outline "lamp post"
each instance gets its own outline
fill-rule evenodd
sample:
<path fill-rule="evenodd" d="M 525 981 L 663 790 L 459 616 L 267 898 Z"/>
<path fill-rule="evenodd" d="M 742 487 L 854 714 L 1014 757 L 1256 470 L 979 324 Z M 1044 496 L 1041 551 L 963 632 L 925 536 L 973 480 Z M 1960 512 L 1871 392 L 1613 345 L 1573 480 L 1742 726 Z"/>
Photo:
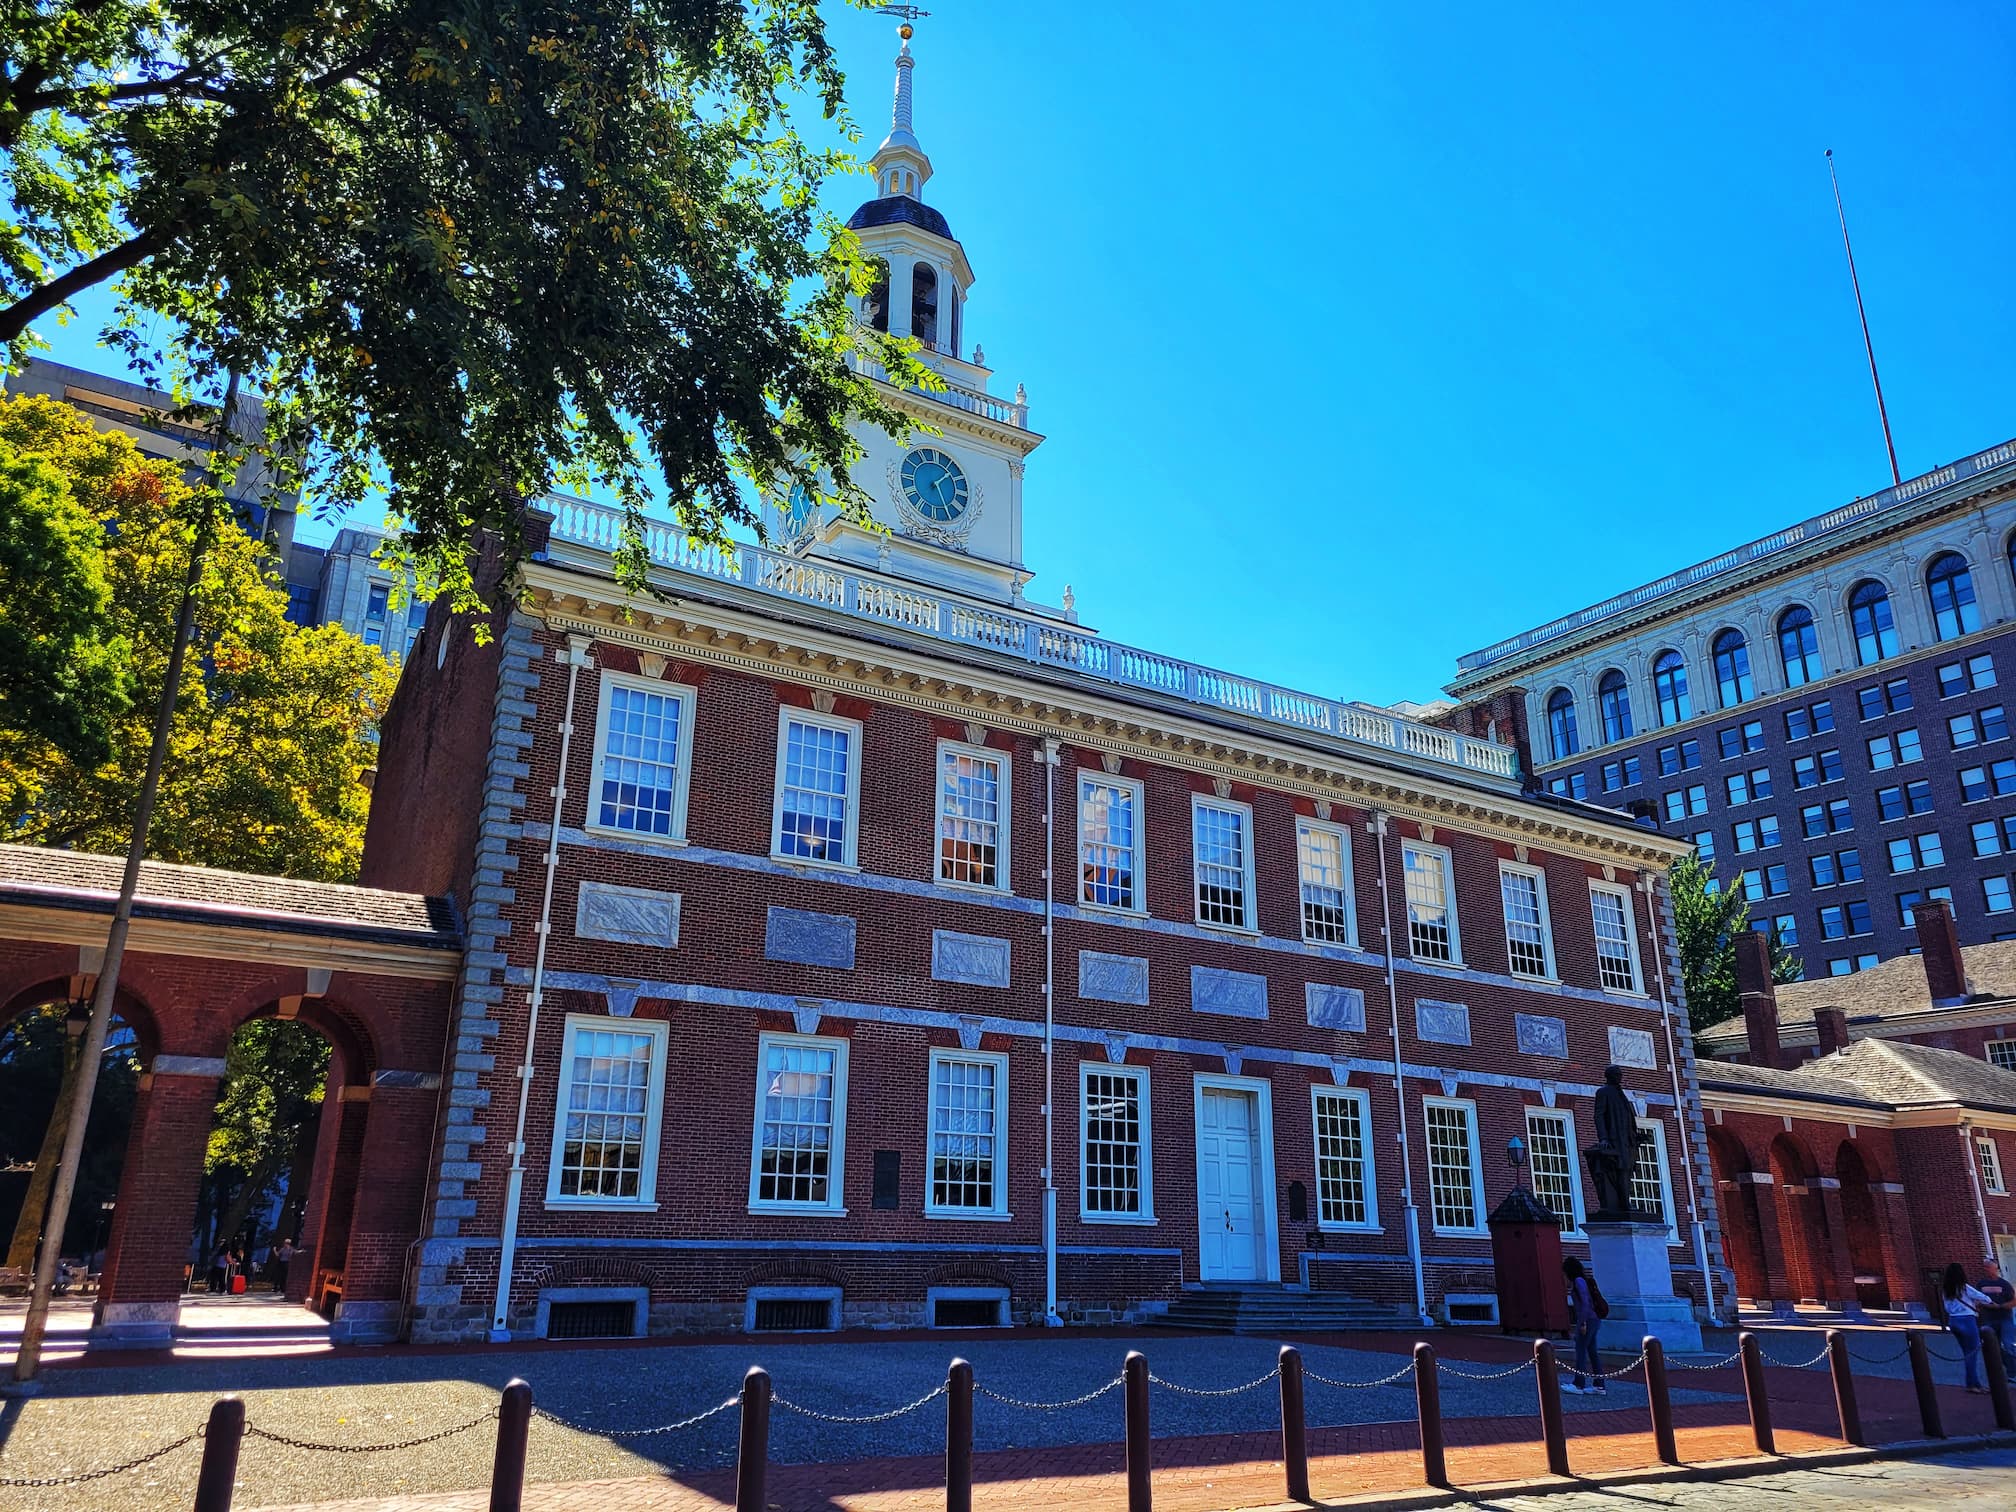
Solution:
<path fill-rule="evenodd" d="M 1514 1173 L 1514 1187 L 1524 1188 L 1526 1184 L 1524 1173 L 1529 1157 L 1526 1143 L 1521 1136 L 1515 1135 L 1508 1141 L 1506 1148 L 1506 1158 Z"/>

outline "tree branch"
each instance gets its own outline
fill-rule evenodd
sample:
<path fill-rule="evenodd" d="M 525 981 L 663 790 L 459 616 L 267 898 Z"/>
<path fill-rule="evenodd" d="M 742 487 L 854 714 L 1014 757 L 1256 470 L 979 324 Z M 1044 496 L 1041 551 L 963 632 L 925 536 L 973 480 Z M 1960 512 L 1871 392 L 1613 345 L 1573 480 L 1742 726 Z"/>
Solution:
<path fill-rule="evenodd" d="M 19 338 L 35 320 L 68 302 L 76 295 L 140 263 L 173 242 L 171 233 L 158 228 L 147 230 L 33 290 L 0 311 L 0 345 L 10 344 Z"/>

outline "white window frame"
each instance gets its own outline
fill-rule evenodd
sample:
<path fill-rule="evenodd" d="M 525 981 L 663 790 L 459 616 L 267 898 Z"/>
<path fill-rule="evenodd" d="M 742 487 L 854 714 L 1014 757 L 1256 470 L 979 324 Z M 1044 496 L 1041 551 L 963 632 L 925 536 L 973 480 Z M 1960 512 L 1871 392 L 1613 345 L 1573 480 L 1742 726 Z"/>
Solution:
<path fill-rule="evenodd" d="M 1636 927 L 1635 906 L 1631 888 L 1625 885 L 1590 879 L 1592 938 L 1596 939 L 1597 973 L 1597 987 L 1604 992 L 1639 997 L 1646 996 L 1644 973 L 1639 940 Z M 1622 905 L 1632 979 L 1630 988 L 1613 987 L 1603 982 L 1600 937 L 1595 931 L 1594 898 L 1599 892 L 1619 899 Z"/>
<path fill-rule="evenodd" d="M 1641 1115 L 1636 1121 L 1637 1128 L 1653 1135 L 1652 1145 L 1661 1192 L 1663 1211 L 1668 1225 L 1667 1234 L 1669 1244 L 1678 1244 L 1677 1211 L 1673 1190 L 1664 1119 Z M 1630 1178 L 1627 1172 L 1627 1193 L 1629 1188 Z"/>
<path fill-rule="evenodd" d="M 1447 847 L 1416 840 L 1402 840 L 1402 885 L 1403 923 L 1407 926 L 1410 958 L 1424 961 L 1430 964 L 1457 967 L 1464 965 L 1460 934 L 1458 903 L 1452 851 Z M 1451 956 L 1447 961 L 1437 961 L 1427 957 L 1416 956 L 1413 949 L 1411 903 L 1406 896 L 1407 857 L 1410 851 L 1437 857 L 1442 867 Z"/>
<path fill-rule="evenodd" d="M 1156 1222 L 1153 1197 L 1153 1141 L 1150 1068 L 1081 1059 L 1079 1083 L 1079 1188 L 1081 1221 L 1090 1224 L 1153 1226 Z M 1088 1083 L 1094 1075 L 1130 1078 L 1135 1081 L 1139 1118 L 1140 1212 L 1120 1213 L 1092 1209 L 1089 1205 L 1089 1119 L 1087 1113 Z"/>
<path fill-rule="evenodd" d="M 1486 1200 L 1481 1153 L 1478 1107 L 1473 1099 L 1429 1095 L 1422 1098 L 1424 1171 L 1428 1186 L 1429 1203 L 1428 1214 L 1433 1232 L 1439 1236 L 1472 1237 L 1490 1237 L 1486 1222 Z M 1426 1110 L 1433 1107 L 1461 1108 L 1466 1114 L 1474 1223 L 1467 1227 L 1445 1227 L 1436 1218 L 1433 1147 L 1429 1137 Z"/>
<path fill-rule="evenodd" d="M 1011 829 L 1011 803 L 1013 768 L 1011 753 L 990 747 L 946 739 L 937 742 L 933 768 L 933 826 L 930 850 L 933 882 L 942 886 L 964 888 L 986 893 L 1012 893 L 1010 863 Z M 945 877 L 944 872 L 944 828 L 948 815 L 945 805 L 944 767 L 947 756 L 963 756 L 991 762 L 997 769 L 999 794 L 996 854 L 996 881 L 991 884 Z"/>
<path fill-rule="evenodd" d="M 773 791 L 772 858 L 793 865 L 858 871 L 857 855 L 863 727 L 860 721 L 823 713 L 787 703 L 779 709 Z M 789 729 L 793 723 L 825 728 L 849 735 L 842 859 L 836 860 L 784 853 L 782 846 L 785 812 L 783 804 Z"/>
<path fill-rule="evenodd" d="M 927 1074 L 924 1212 L 925 1217 L 1007 1222 L 1008 1152 L 1009 1059 L 1005 1054 L 937 1046 L 930 1051 Z M 955 1063 L 992 1066 L 994 1077 L 992 1202 L 984 1207 L 947 1206 L 934 1201 L 937 1117 L 939 1111 L 937 1071 L 940 1064 Z"/>
<path fill-rule="evenodd" d="M 1258 933 L 1253 812 L 1251 805 L 1210 795 L 1192 793 L 1192 886 L 1193 916 L 1201 927 L 1238 933 Z M 1240 816 L 1243 837 L 1241 919 L 1236 923 L 1205 919 L 1201 894 L 1203 861 L 1198 846 L 1199 817 L 1206 808 Z"/>
<path fill-rule="evenodd" d="M 1499 866 L 1501 889 L 1500 897 L 1506 940 L 1508 970 L 1513 976 L 1532 981 L 1557 982 L 1558 978 L 1545 871 L 1532 865 L 1501 860 Z M 1504 895 L 1506 876 L 1522 876 L 1534 882 L 1543 960 L 1543 973 L 1535 974 L 1520 970 L 1514 960 L 1511 916 Z"/>
<path fill-rule="evenodd" d="M 583 828 L 588 831 L 647 844 L 678 845 L 686 841 L 697 691 L 693 686 L 618 672 L 601 673 L 593 750 Z M 680 703 L 680 737 L 675 766 L 673 806 L 670 832 L 662 835 L 600 823 L 599 818 L 613 693 L 619 686 L 674 699 Z"/>
<path fill-rule="evenodd" d="M 1134 916 L 1147 914 L 1145 864 L 1146 856 L 1145 788 L 1140 780 L 1107 773 L 1080 770 L 1079 774 L 1074 832 L 1077 854 L 1075 866 L 1076 896 L 1080 907 Z M 1133 801 L 1134 835 L 1131 849 L 1133 901 L 1128 905 L 1094 900 L 1086 896 L 1085 865 L 1087 844 L 1084 833 L 1085 801 L 1088 787 L 1103 786 L 1130 793 Z"/>
<path fill-rule="evenodd" d="M 1988 1195 L 1999 1196 L 2008 1196 L 2008 1189 L 1999 1154 L 1999 1149 L 1993 1136 L 1976 1132 L 1973 1137 L 1984 1192 Z"/>
<path fill-rule="evenodd" d="M 759 1035 L 755 1071 L 755 1091 L 748 1189 L 748 1211 L 753 1214 L 790 1214 L 843 1217 L 848 1213 L 844 1203 L 845 1148 L 849 1041 L 845 1038 L 767 1031 Z M 773 1045 L 792 1045 L 830 1050 L 834 1053 L 833 1120 L 828 1146 L 829 1167 L 827 1200 L 823 1203 L 788 1201 L 760 1198 L 763 1121 L 765 1086 L 763 1070 L 768 1049 Z"/>
<path fill-rule="evenodd" d="M 1571 1212 L 1562 1216 L 1567 1220 L 1561 1231 L 1564 1238 L 1582 1238 L 1586 1213 L 1581 1173 L 1581 1163 L 1576 1121 L 1571 1110 L 1563 1108 L 1552 1109 L 1528 1105 L 1524 1111 L 1524 1131 L 1529 1152 L 1528 1163 L 1532 1170 L 1533 1128 L 1535 1121 L 1558 1123 L 1563 1128 L 1568 1162 L 1568 1179 L 1571 1201 Z M 1539 1187 L 1536 1180 L 1532 1185 L 1537 1196 Z"/>
<path fill-rule="evenodd" d="M 1311 1083 L 1312 1151 L 1315 1156 L 1315 1225 L 1323 1232 L 1383 1233 L 1378 1206 L 1376 1142 L 1374 1136 L 1369 1094 L 1366 1090 Z M 1325 1099 L 1352 1101 L 1357 1107 L 1361 1130 L 1360 1179 L 1364 1195 L 1365 1219 L 1361 1222 L 1330 1221 L 1323 1217 L 1322 1190 L 1322 1161 L 1319 1130 L 1320 1110 Z"/>
<path fill-rule="evenodd" d="M 1296 822 L 1297 911 L 1303 940 L 1320 945 L 1343 945 L 1355 948 L 1359 945 L 1358 924 L 1355 905 L 1355 875 L 1351 835 L 1348 826 L 1298 815 Z M 1309 932 L 1303 895 L 1302 862 L 1302 836 L 1305 831 L 1335 837 L 1340 845 L 1341 886 L 1345 919 L 1345 940 L 1337 941 L 1316 939 Z"/>
<path fill-rule="evenodd" d="M 2016 1072 L 2016 1039 L 1988 1040 L 1984 1045 L 1984 1057 L 1990 1064 L 2002 1069 Z M 1999 1048 L 2005 1051 L 2004 1057 L 1998 1058 L 1995 1052 Z"/>
<path fill-rule="evenodd" d="M 670 1024 L 663 1020 L 621 1018 L 603 1015 L 568 1014 L 564 1022 L 560 1079 L 554 1098 L 554 1112 L 545 1206 L 552 1211 L 657 1211 L 656 1182 L 660 1136 L 665 1114 L 665 1064 Z M 569 1070 L 576 1033 L 596 1031 L 646 1035 L 651 1041 L 649 1078 L 646 1091 L 644 1136 L 640 1153 L 639 1191 L 635 1198 L 560 1193 L 567 1111 L 564 1103 L 571 1080 Z"/>

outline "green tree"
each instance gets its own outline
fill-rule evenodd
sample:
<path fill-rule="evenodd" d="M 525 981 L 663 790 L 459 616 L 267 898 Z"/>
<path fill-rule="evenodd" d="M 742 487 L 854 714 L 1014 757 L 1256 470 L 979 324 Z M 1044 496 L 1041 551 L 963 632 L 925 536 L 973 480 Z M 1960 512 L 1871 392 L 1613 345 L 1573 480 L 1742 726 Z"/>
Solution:
<path fill-rule="evenodd" d="M 198 583 L 195 633 L 182 684 L 148 852 L 159 859 L 326 880 L 349 880 L 359 866 L 368 795 L 363 778 L 376 757 L 368 736 L 391 694 L 397 674 L 379 653 L 337 626 L 303 630 L 284 619 L 285 597 L 269 579 L 266 548 L 230 527 L 214 531 Z M 11 840 L 117 853 L 124 850 L 202 499 L 166 464 L 144 458 L 124 435 L 100 431 L 68 405 L 31 396 L 0 400 L 0 444 L 62 478 L 102 546 L 106 636 L 128 648 L 137 697 L 113 711 L 109 760 L 78 760 L 46 737 L 0 735 L 0 819 Z M 16 684 L 11 666 L 0 677 L 0 707 Z"/>
<path fill-rule="evenodd" d="M 259 1018 L 240 1027 L 227 1050 L 225 1077 L 207 1150 L 205 1171 L 210 1210 L 214 1215 L 212 1242 L 227 1241 L 239 1236 L 251 1208 L 263 1198 L 278 1178 L 296 1172 L 304 1136 L 321 1107 L 331 1051 L 328 1042 L 306 1025 Z"/>
<path fill-rule="evenodd" d="M 14 1234 L 6 1263 L 25 1267 L 32 1258 L 55 1153 L 47 1138 L 66 1077 L 66 1061 L 74 1056 L 75 1039 L 64 1032 L 68 1004 L 58 1002 L 22 1013 L 0 1033 L 0 1161 L 7 1169 L 3 1218 Z M 81 1254 L 101 1240 L 106 1220 L 102 1204 L 115 1198 L 138 1088 L 140 1066 L 132 1032 L 115 1023 L 102 1058 L 88 1126 L 86 1150 L 64 1240 L 65 1254 Z M 34 1216 L 24 1224 L 19 1221 L 32 1203 Z"/>
<path fill-rule="evenodd" d="M 119 279 L 119 340 L 144 369 L 168 342 L 180 393 L 210 392 L 232 370 L 272 395 L 272 455 L 308 467 L 326 508 L 345 508 L 385 486 L 424 584 L 472 604 L 470 543 L 487 528 L 518 554 L 520 496 L 593 478 L 614 489 L 630 516 L 618 571 L 640 586 L 645 562 L 637 511 L 658 488 L 693 534 L 710 539 L 753 517 L 743 479 L 820 489 L 858 508 L 850 414 L 899 432 L 906 423 L 849 360 L 859 347 L 901 383 L 927 382 L 905 343 L 855 328 L 846 300 L 870 278 L 852 235 L 816 206 L 820 182 L 846 160 L 801 138 L 793 112 L 809 106 L 851 139 L 838 73 L 815 0 L 351 0 L 275 0 L 255 7 L 204 0 L 18 0 L 0 30 L 0 178 L 13 212 L 0 226 L 0 346 L 23 351 L 37 322 L 100 282 Z"/>
<path fill-rule="evenodd" d="M 1750 927 L 1748 900 L 1740 889 L 1715 887 L 1715 865 L 1691 856 L 1674 864 L 1669 874 L 1682 974 L 1692 1028 L 1697 1032 L 1741 1013 L 1741 998 L 1736 976 L 1735 940 Z M 1801 977 L 1801 962 L 1789 953 L 1774 927 L 1769 937 L 1774 982 L 1796 981 Z"/>
<path fill-rule="evenodd" d="M 103 532 L 88 510 L 76 500 L 64 478 L 43 459 L 22 456 L 0 442 L 0 666 L 8 670 L 0 685 L 0 754 L 16 743 L 43 745 L 82 766 L 96 765 L 110 758 L 114 723 L 129 707 L 127 643 L 110 633 L 105 619 L 111 593 L 105 568 Z M 0 788 L 0 808 L 9 796 Z"/>

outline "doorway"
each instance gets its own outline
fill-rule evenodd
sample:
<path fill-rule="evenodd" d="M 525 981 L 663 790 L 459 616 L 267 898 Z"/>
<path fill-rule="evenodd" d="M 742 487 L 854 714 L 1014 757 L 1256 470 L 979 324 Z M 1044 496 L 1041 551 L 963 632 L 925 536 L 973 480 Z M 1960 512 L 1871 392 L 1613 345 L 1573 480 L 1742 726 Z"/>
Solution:
<path fill-rule="evenodd" d="M 1226 1080 L 1199 1083 L 1197 1091 L 1197 1176 L 1200 1231 L 1199 1277 L 1207 1281 L 1259 1281 L 1275 1279 L 1272 1250 L 1271 1175 L 1264 1090 Z"/>

